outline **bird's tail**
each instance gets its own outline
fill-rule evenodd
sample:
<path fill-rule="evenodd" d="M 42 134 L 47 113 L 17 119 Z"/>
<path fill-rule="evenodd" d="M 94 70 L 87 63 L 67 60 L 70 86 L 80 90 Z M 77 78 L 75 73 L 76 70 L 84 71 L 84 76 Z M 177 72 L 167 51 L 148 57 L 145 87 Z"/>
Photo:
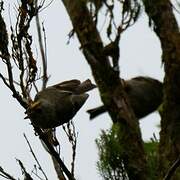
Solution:
<path fill-rule="evenodd" d="M 84 93 L 93 89 L 97 87 L 96 86 L 95 84 L 92 84 L 91 80 L 87 79 L 87 80 L 83 82 L 76 87 L 75 92 L 79 94 Z"/>
<path fill-rule="evenodd" d="M 93 119 L 99 115 L 103 114 L 102 113 L 106 112 L 106 109 L 104 105 L 91 109 L 87 110 L 87 114 L 88 112 L 90 116 L 90 120 L 92 120 Z"/>

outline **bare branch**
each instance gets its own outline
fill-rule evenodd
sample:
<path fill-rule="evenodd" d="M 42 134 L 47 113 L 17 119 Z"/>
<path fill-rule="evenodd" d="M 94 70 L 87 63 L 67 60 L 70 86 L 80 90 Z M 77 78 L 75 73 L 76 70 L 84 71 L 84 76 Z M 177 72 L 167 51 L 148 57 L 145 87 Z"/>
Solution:
<path fill-rule="evenodd" d="M 72 135 L 72 143 L 71 141 L 72 147 L 72 152 L 73 150 L 72 156 L 71 171 L 71 172 L 74 176 L 75 163 L 76 153 L 77 139 L 77 133 L 76 132 L 74 123 L 72 121 L 70 122 L 72 125 L 73 128 L 72 132 L 73 130 Z"/>
<path fill-rule="evenodd" d="M 72 175 L 71 173 L 66 166 L 59 156 L 59 155 L 55 150 L 54 148 L 50 143 L 46 136 L 42 131 L 40 128 L 36 127 L 34 127 L 35 131 L 38 135 L 39 137 L 44 143 L 48 149 L 50 154 L 55 158 L 59 165 L 62 169 L 68 178 L 70 180 L 75 180 L 75 179 Z"/>
<path fill-rule="evenodd" d="M 71 172 L 74 177 L 75 160 L 76 156 L 76 151 L 77 139 L 77 135 L 73 121 L 69 121 L 71 122 L 67 123 L 67 126 L 63 125 L 63 129 L 65 132 L 67 136 L 70 143 L 71 143 L 72 149 L 72 157 L 71 168 Z"/>
<path fill-rule="evenodd" d="M 63 173 L 62 169 L 59 165 L 59 164 L 56 159 L 56 158 L 53 157 L 55 156 L 51 156 L 52 158 L 53 164 L 56 171 L 57 177 L 58 175 L 59 180 L 66 180 L 66 179 Z"/>
<path fill-rule="evenodd" d="M 44 176 L 46 180 L 48 180 L 48 179 L 43 169 L 42 170 L 42 165 L 41 167 L 40 163 L 37 158 L 31 146 L 31 145 L 26 136 L 25 133 L 23 134 L 26 141 L 29 147 L 30 151 L 34 158 L 38 166 L 38 168 L 42 173 Z"/>
<path fill-rule="evenodd" d="M 41 54 L 42 62 L 43 71 L 42 82 L 42 89 L 44 89 L 46 87 L 48 79 L 47 72 L 47 57 L 45 51 L 46 53 L 46 49 L 44 49 L 42 39 L 41 27 L 40 24 L 39 15 L 37 12 L 36 19 L 36 24 L 38 35 L 39 45 Z M 46 46 L 46 39 L 44 39 L 45 44 Z M 45 30 L 44 32 L 44 38 L 45 36 Z M 37 7 L 37 3 L 36 1 L 36 5 Z"/>
<path fill-rule="evenodd" d="M 171 180 L 172 177 L 178 167 L 180 167 L 180 156 L 179 156 L 172 165 L 169 169 L 165 176 L 163 180 Z"/>
<path fill-rule="evenodd" d="M 10 89 L 11 88 L 7 81 L 7 80 L 0 72 L 0 77 L 3 81 L 6 86 Z"/>
<path fill-rule="evenodd" d="M 25 179 L 29 180 L 33 180 L 33 178 L 31 176 L 26 170 L 22 162 L 18 159 L 16 159 L 19 164 L 19 165 L 21 168 L 22 174 L 23 174 Z"/>
<path fill-rule="evenodd" d="M 14 84 L 13 74 L 11 64 L 10 57 L 8 49 L 8 37 L 5 23 L 1 14 L 0 15 L 0 23 L 1 27 L 0 32 L 1 39 L 0 37 L 1 43 L 0 41 L 1 47 L 0 45 L 0 50 L 2 54 L 1 58 L 3 59 L 6 65 L 8 74 L 9 83 L 8 84 L 6 80 L 5 82 L 5 79 L 2 74 L 0 75 L 3 81 L 8 88 L 12 91 L 13 95 L 13 97 L 17 99 L 20 104 L 25 108 L 27 107 L 27 103 L 23 100 L 22 96 L 17 92 L 15 87 Z"/>
<path fill-rule="evenodd" d="M 43 11 L 44 10 L 50 6 L 53 2 L 55 0 L 51 0 L 46 6 L 44 6 L 45 0 L 42 0 L 44 1 L 40 3 L 39 8 L 43 7 L 39 12 Z"/>
<path fill-rule="evenodd" d="M 13 178 L 14 177 L 9 174 L 10 173 L 5 172 L 3 168 L 1 166 L 0 168 L 0 176 L 1 176 L 7 179 L 11 180 L 15 180 L 17 179 Z M 2 173 L 2 174 L 1 175 L 1 173 Z"/>

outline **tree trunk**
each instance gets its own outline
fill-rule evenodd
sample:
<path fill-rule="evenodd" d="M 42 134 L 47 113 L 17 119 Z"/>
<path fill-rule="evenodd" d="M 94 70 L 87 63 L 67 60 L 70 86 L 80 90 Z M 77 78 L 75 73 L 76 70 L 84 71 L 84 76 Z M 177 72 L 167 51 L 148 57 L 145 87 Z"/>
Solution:
<path fill-rule="evenodd" d="M 163 178 L 168 170 L 176 160 L 180 153 L 180 35 L 178 25 L 176 21 L 171 3 L 169 0 L 144 0 L 144 5 L 150 21 L 153 21 L 154 30 L 159 38 L 161 42 L 162 50 L 162 60 L 164 64 L 165 71 L 164 88 L 164 99 L 162 116 L 161 125 L 160 139 L 159 152 L 159 169 L 158 171 L 159 175 L 159 179 Z M 174 173 L 173 179 L 176 180 L 180 179 L 180 170 Z"/>

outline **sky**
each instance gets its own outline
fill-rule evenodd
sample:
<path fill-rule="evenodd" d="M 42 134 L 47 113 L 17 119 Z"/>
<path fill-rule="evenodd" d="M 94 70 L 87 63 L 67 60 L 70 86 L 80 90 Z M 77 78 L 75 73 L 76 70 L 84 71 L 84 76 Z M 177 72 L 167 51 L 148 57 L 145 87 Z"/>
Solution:
<path fill-rule="evenodd" d="M 32 147 L 50 180 L 55 180 L 56 176 L 48 153 L 44 151 L 38 137 L 35 136 L 29 121 L 24 119 L 25 115 L 24 110 L 12 96 L 11 92 L 7 89 L 0 80 L 1 94 L 0 92 L 1 122 L 0 139 L 1 143 L 0 156 L 0 166 L 1 166 L 15 177 L 21 177 L 21 173 L 20 168 L 16 162 L 16 158 L 22 160 L 29 171 L 33 168 L 35 162 L 31 154 L 23 136 L 24 132 L 31 143 Z M 41 13 L 41 19 L 44 23 L 46 31 L 48 55 L 48 72 L 50 76 L 48 86 L 65 80 L 77 78 L 83 81 L 88 78 L 94 82 L 90 68 L 87 63 L 79 48 L 80 46 L 76 37 L 72 38 L 69 45 L 67 44 L 68 38 L 68 34 L 72 29 L 71 23 L 63 5 L 60 0 L 54 0 L 52 4 Z M 121 57 L 120 62 L 121 78 L 128 79 L 139 75 L 146 76 L 150 76 L 158 79 L 162 81 L 164 76 L 162 63 L 161 62 L 161 50 L 159 41 L 152 29 L 148 27 L 148 18 L 143 12 L 137 23 L 123 33 L 120 46 L 121 48 Z M 108 129 L 112 124 L 107 112 L 93 121 L 90 121 L 86 110 L 97 106 L 101 104 L 99 94 L 97 88 L 89 93 L 90 96 L 85 104 L 73 119 L 78 133 L 78 140 L 75 173 L 77 180 L 100 180 L 101 178 L 98 174 L 96 163 L 98 159 L 98 152 L 94 141 L 99 135 L 102 129 Z M 159 129 L 156 127 L 159 123 L 159 116 L 157 113 L 153 113 L 140 121 L 140 123 L 143 139 L 148 141 L 152 136 L 154 132 L 158 138 Z M 69 168 L 70 167 L 71 153 L 71 148 L 61 128 L 57 128 L 57 132 L 61 143 L 61 157 Z M 9 21 L 8 14 L 8 9 L 13 12 L 14 6 L 13 1 L 9 1 L 5 4 L 6 10 L 4 15 L 7 21 Z M 36 30 L 34 26 L 31 30 L 32 35 L 36 35 Z M 35 51 L 35 57 L 41 56 Z M 0 68 L 3 72 L 3 65 Z"/>

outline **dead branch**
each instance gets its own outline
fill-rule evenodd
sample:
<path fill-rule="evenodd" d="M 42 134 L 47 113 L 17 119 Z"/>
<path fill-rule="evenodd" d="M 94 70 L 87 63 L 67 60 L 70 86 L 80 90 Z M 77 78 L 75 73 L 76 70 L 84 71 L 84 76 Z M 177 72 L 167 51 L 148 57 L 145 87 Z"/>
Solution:
<path fill-rule="evenodd" d="M 66 180 L 65 176 L 64 176 L 62 168 L 60 167 L 58 162 L 57 162 L 56 158 L 53 157 L 55 156 L 51 156 L 52 158 L 53 164 L 56 171 L 57 177 L 58 175 L 59 180 Z"/>
<path fill-rule="evenodd" d="M 24 175 L 24 179 L 29 180 L 33 180 L 33 178 L 31 176 L 26 170 L 22 162 L 18 159 L 16 159 L 18 163 L 21 168 L 22 174 Z"/>
<path fill-rule="evenodd" d="M 76 151 L 77 139 L 77 135 L 73 121 L 69 121 L 71 122 L 67 123 L 67 127 L 66 125 L 63 125 L 63 129 L 67 136 L 70 143 L 72 147 L 72 157 L 71 168 L 71 172 L 74 177 L 75 160 L 76 156 Z"/>
<path fill-rule="evenodd" d="M 47 70 L 47 61 L 46 50 L 46 46 L 45 31 L 43 27 L 44 33 L 44 37 L 45 47 L 44 49 L 43 43 L 41 29 L 39 17 L 39 15 L 37 12 L 36 19 L 36 24 L 38 35 L 39 45 L 41 54 L 42 62 L 43 71 L 42 80 L 42 89 L 46 88 L 47 83 L 48 79 Z M 36 1 L 36 5 L 37 7 L 37 3 Z"/>
<path fill-rule="evenodd" d="M 0 76 L 3 81 L 8 88 L 12 91 L 14 99 L 15 97 L 19 103 L 25 108 L 27 108 L 27 103 L 19 93 L 16 89 L 14 85 L 14 80 L 12 71 L 12 67 L 10 59 L 10 57 L 8 49 L 8 37 L 5 23 L 3 19 L 2 14 L 0 14 L 0 27 L 1 25 L 0 33 L 1 39 L 0 37 L 1 43 L 0 41 L 1 46 L 0 47 L 1 57 L 6 65 L 8 74 L 8 83 L 5 78 L 2 74 Z M 2 9 L 2 4 L 1 7 Z"/>
<path fill-rule="evenodd" d="M 172 177 L 176 170 L 180 165 L 180 156 L 179 156 L 172 165 L 167 172 L 163 180 L 171 180 Z"/>
<path fill-rule="evenodd" d="M 23 134 L 25 139 L 27 143 L 31 153 L 33 156 L 33 157 L 35 160 L 38 166 L 38 168 L 42 173 L 44 176 L 46 180 L 48 180 L 48 179 L 43 169 L 42 170 L 42 165 L 41 167 L 40 163 L 37 158 L 32 148 L 30 143 L 25 134 L 26 133 Z"/>
<path fill-rule="evenodd" d="M 58 163 L 60 167 L 60 169 L 61 167 L 64 173 L 65 173 L 69 180 L 75 180 L 75 179 L 72 175 L 71 173 L 66 166 L 59 156 L 59 154 L 55 151 L 54 147 L 50 143 L 47 137 L 42 131 L 40 128 L 36 127 L 34 127 L 35 131 L 38 135 L 40 139 L 41 140 L 42 140 L 48 149 L 50 154 L 55 158 Z"/>
<path fill-rule="evenodd" d="M 0 176 L 2 176 L 4 178 L 11 180 L 15 180 L 17 179 L 13 178 L 14 177 L 9 174 L 10 173 L 5 172 L 3 168 L 1 166 L 0 168 Z M 2 174 L 1 175 L 1 173 L 2 173 Z"/>

